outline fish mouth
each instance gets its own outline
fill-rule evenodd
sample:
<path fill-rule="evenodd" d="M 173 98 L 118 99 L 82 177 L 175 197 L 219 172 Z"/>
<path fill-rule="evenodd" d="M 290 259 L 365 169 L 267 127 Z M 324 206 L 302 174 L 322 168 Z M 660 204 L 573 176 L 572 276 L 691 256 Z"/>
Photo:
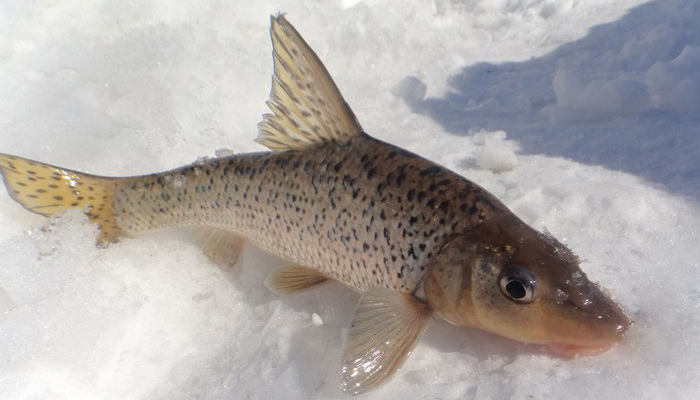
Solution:
<path fill-rule="evenodd" d="M 614 343 L 590 345 L 583 345 L 560 343 L 550 343 L 543 346 L 550 352 L 561 357 L 568 358 L 573 358 L 577 356 L 593 356 L 601 354 L 609 350 L 613 347 Z"/>

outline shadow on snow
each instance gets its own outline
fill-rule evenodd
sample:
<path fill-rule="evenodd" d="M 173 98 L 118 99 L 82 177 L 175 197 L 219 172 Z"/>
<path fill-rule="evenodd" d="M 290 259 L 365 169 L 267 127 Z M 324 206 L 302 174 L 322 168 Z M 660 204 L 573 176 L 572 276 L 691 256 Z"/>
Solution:
<path fill-rule="evenodd" d="M 700 43 L 700 2 L 693 0 L 665 0 L 646 3 L 632 9 L 620 20 L 593 27 L 584 38 L 561 46 L 544 56 L 524 61 L 499 64 L 479 63 L 465 68 L 459 73 L 449 78 L 448 85 L 453 90 L 443 98 L 429 98 L 409 104 L 414 111 L 431 117 L 452 134 L 465 135 L 472 129 L 505 130 L 510 138 L 521 143 L 521 154 L 541 154 L 564 157 L 581 163 L 597 165 L 638 175 L 670 191 L 700 200 L 700 77 L 700 57 L 691 58 L 691 68 L 695 66 L 694 79 L 686 67 L 685 76 L 691 76 L 690 90 L 697 86 L 698 93 L 693 94 L 677 95 L 676 103 L 655 99 L 654 90 L 659 91 L 659 78 L 650 83 L 649 72 L 657 64 L 671 66 L 686 49 L 696 50 Z M 687 84 L 680 75 L 674 83 Z"/>

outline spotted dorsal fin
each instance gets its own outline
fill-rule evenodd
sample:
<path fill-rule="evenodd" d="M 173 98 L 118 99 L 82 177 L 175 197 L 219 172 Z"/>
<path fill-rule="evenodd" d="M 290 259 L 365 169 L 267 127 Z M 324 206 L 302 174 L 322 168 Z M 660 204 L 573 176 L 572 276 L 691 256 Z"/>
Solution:
<path fill-rule="evenodd" d="M 291 24 L 281 15 L 271 18 L 271 35 L 273 46 L 274 70 L 270 99 L 266 102 L 274 114 L 265 114 L 263 120 L 259 125 L 259 135 L 256 141 L 275 151 L 297 150 L 319 143 L 332 141 L 343 142 L 359 134 L 362 130 L 352 111 L 343 98 L 328 72 L 317 56 Z"/>

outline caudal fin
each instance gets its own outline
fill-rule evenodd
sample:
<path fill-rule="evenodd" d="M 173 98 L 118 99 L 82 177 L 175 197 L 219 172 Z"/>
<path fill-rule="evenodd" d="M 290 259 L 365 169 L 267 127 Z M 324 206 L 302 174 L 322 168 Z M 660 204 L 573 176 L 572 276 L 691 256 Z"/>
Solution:
<path fill-rule="evenodd" d="M 90 220 L 98 224 L 100 231 L 99 242 L 116 241 L 121 235 L 121 231 L 116 223 L 112 208 L 112 201 L 115 185 L 119 178 L 110 178 L 91 175 L 57 167 L 18 157 L 0 153 L 0 170 L 10 196 L 28 210 L 45 216 L 54 215 L 70 208 L 80 208 L 84 209 Z"/>

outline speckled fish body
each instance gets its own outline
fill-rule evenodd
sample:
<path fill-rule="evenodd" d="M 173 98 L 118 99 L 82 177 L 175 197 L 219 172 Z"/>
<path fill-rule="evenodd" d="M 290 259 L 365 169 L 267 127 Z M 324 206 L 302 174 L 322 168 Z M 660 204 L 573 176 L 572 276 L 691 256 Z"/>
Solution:
<path fill-rule="evenodd" d="M 363 134 L 345 143 L 328 143 L 297 151 L 235 155 L 120 184 L 115 193 L 114 206 L 117 223 L 126 234 L 135 236 L 143 232 L 172 226 L 193 225 L 217 226 L 239 234 L 256 245 L 291 262 L 317 269 L 325 275 L 362 293 L 377 284 L 402 293 L 415 291 L 430 260 L 451 235 L 464 231 L 505 210 L 501 203 L 477 185 L 426 159 Z"/>
<path fill-rule="evenodd" d="M 550 235 L 541 234 L 525 224 L 492 195 L 474 183 L 422 157 L 376 139 L 365 133 L 320 60 L 284 16 L 272 17 L 274 73 L 269 103 L 272 113 L 263 116 L 257 141 L 274 151 L 265 153 L 243 154 L 202 161 L 180 169 L 148 176 L 111 178 L 90 175 L 0 153 L 0 170 L 11 197 L 30 211 L 51 216 L 69 208 L 82 208 L 100 230 L 99 241 L 106 242 L 170 227 L 192 227 L 196 241 L 212 262 L 234 264 L 244 239 L 286 260 L 291 264 L 272 273 L 264 283 L 277 294 L 289 294 L 312 288 L 331 279 L 343 283 L 361 294 L 345 344 L 341 364 L 341 389 L 354 395 L 376 387 L 390 379 L 408 357 L 433 314 L 455 325 L 475 327 L 523 342 L 540 344 L 561 355 L 594 354 L 608 349 L 620 339 L 630 324 L 621 308 L 580 270 L 577 256 Z"/>

